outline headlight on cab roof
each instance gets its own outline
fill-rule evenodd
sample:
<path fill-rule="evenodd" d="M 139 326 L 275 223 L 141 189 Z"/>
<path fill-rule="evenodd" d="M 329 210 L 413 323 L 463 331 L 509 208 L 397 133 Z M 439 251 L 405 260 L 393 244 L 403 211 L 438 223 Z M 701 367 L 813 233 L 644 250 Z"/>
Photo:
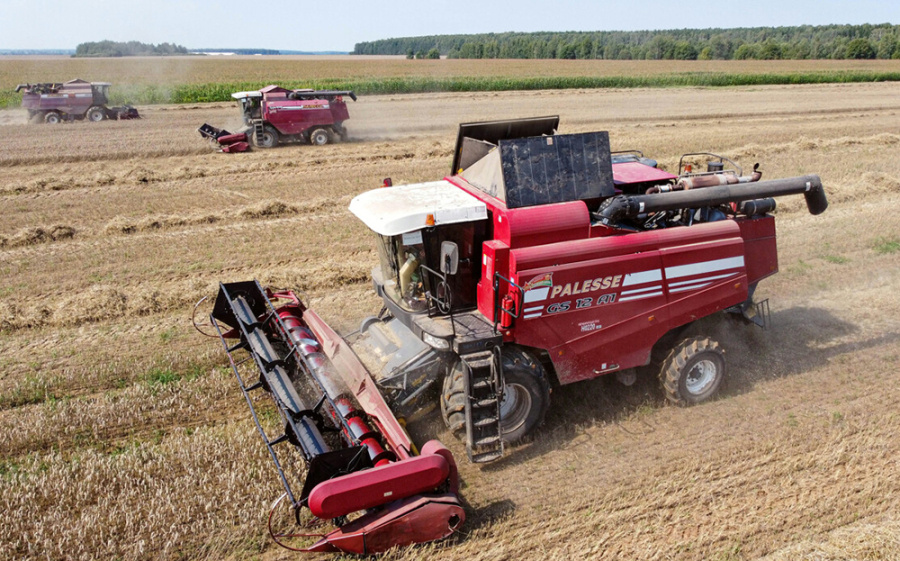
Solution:
<path fill-rule="evenodd" d="M 445 339 L 440 338 L 432 335 L 426 332 L 422 332 L 422 337 L 423 341 L 427 344 L 438 350 L 443 350 L 445 351 L 450 349 L 449 342 Z"/>

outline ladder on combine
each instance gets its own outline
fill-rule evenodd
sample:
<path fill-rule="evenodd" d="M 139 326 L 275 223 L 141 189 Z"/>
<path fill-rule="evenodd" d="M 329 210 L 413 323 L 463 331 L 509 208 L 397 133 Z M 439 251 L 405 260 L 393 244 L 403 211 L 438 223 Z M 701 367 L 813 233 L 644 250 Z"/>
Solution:
<path fill-rule="evenodd" d="M 253 119 L 254 134 L 257 146 L 262 146 L 264 142 L 264 125 L 262 119 Z"/>
<path fill-rule="evenodd" d="M 466 449 L 469 460 L 474 463 L 485 463 L 501 458 L 504 450 L 500 425 L 500 405 L 503 383 L 501 377 L 499 347 L 492 350 L 461 356 L 466 365 L 465 388 L 467 398 L 465 405 Z"/>

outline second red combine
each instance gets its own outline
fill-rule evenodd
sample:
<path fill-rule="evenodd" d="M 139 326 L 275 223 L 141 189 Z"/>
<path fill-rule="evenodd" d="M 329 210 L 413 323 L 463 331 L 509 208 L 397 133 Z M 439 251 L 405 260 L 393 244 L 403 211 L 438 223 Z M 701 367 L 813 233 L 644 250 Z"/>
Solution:
<path fill-rule="evenodd" d="M 237 134 L 245 134 L 247 142 L 261 148 L 272 148 L 283 142 L 304 142 L 315 145 L 322 145 L 349 138 L 344 122 L 350 118 L 344 96 L 356 101 L 357 97 L 353 91 L 299 89 L 293 90 L 274 85 L 270 85 L 257 91 L 234 92 L 231 96 L 239 102 L 243 121 L 247 129 Z M 222 139 L 233 140 L 233 133 L 205 124 L 198 129 L 203 137 L 218 141 Z"/>

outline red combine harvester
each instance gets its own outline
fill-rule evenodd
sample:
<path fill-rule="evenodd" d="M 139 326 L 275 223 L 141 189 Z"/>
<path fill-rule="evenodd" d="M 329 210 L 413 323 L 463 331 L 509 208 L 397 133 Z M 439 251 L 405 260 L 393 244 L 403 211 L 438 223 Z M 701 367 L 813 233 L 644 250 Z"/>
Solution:
<path fill-rule="evenodd" d="M 505 445 L 531 433 L 542 421 L 550 402 L 551 383 L 566 384 L 613 373 L 625 384 L 634 383 L 636 367 L 649 365 L 653 356 L 664 356 L 658 370 L 666 397 L 677 404 L 695 404 L 713 397 L 725 376 L 723 348 L 708 336 L 684 337 L 686 326 L 719 311 L 763 326 L 769 308 L 752 298 L 758 282 L 778 269 L 772 197 L 803 193 L 811 214 L 823 213 L 828 203 L 817 175 L 761 182 L 757 168 L 747 175 L 732 161 L 710 153 L 683 156 L 677 175 L 666 173 L 638 151 L 611 153 L 607 132 L 557 135 L 558 116 L 461 125 L 450 176 L 433 182 L 376 189 L 355 197 L 349 209 L 374 232 L 380 263 L 373 271 L 374 288 L 385 304 L 379 316 L 363 319 L 359 331 L 345 339 L 335 333 L 291 291 L 273 292 L 252 281 L 222 284 L 211 318 L 230 356 L 239 349 L 247 350 L 260 369 L 260 381 L 249 388 L 235 366 L 242 389 L 268 388 L 285 420 L 284 436 L 273 440 L 262 434 L 277 463 L 273 443 L 285 439 L 297 445 L 310 464 L 304 491 L 291 499 L 296 510 L 306 506 L 319 518 L 333 518 L 371 508 L 363 517 L 340 527 L 319 542 L 342 550 L 374 552 L 388 546 L 439 539 L 451 533 L 463 520 L 453 459 L 444 447 L 432 440 L 417 457 L 397 418 L 412 419 L 439 403 L 446 424 L 465 438 L 469 461 L 486 462 L 501 457 Z M 337 429 L 343 435 L 344 447 L 328 453 L 319 436 Z M 690 163 L 707 158 L 707 171 L 693 172 Z M 309 397 L 299 398 L 299 387 L 313 387 Z"/>
<path fill-rule="evenodd" d="M 114 107 L 107 107 L 110 83 L 102 82 L 88 82 L 78 79 L 63 83 L 21 84 L 16 87 L 16 92 L 24 90 L 22 97 L 22 105 L 28 112 L 29 122 L 40 122 L 55 124 L 67 120 L 85 120 L 97 122 L 106 119 L 135 119 L 140 117 L 136 109 L 129 105 Z"/>
<path fill-rule="evenodd" d="M 259 148 L 271 148 L 277 146 L 279 142 L 307 142 L 314 145 L 321 145 L 347 139 L 347 132 L 344 123 L 350 116 L 343 98 L 347 96 L 356 101 L 356 95 L 351 91 L 311 90 L 305 89 L 291 90 L 271 85 L 257 91 L 236 92 L 231 95 L 240 103 L 243 121 L 249 128 L 241 134 L 246 134 L 247 139 Z M 232 137 L 229 132 L 204 124 L 198 130 L 202 136 L 218 141 L 223 137 Z"/>

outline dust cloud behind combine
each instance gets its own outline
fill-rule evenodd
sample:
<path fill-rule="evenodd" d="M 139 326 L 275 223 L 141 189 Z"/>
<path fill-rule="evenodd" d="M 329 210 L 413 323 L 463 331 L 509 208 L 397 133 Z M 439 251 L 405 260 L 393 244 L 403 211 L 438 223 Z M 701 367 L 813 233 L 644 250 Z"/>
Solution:
<path fill-rule="evenodd" d="M 900 104 L 893 83 L 789 87 L 604 91 L 559 91 L 371 96 L 351 105 L 350 142 L 320 147 L 293 145 L 236 155 L 218 154 L 194 130 L 204 122 L 226 127 L 237 117 L 235 104 L 140 107 L 142 121 L 25 126 L 0 110 L 0 502 L 0 559 L 212 559 L 293 559 L 266 540 L 264 515 L 280 488 L 217 341 L 197 335 L 188 320 L 195 301 L 215 293 L 217 282 L 250 279 L 305 290 L 321 315 L 345 333 L 380 307 L 370 291 L 369 271 L 377 260 L 368 232 L 346 209 L 351 198 L 391 177 L 395 185 L 436 179 L 448 173 L 457 122 L 560 114 L 562 133 L 609 129 L 613 150 L 640 149 L 672 171 L 681 153 L 710 150 L 739 160 L 747 169 L 758 161 L 766 179 L 820 173 L 832 206 L 821 217 L 807 215 L 800 198 L 778 203 L 780 274 L 762 282 L 756 295 L 771 301 L 773 326 L 769 331 L 710 320 L 695 328 L 713 331 L 725 347 L 731 375 L 719 400 L 687 410 L 668 406 L 649 371 L 628 389 L 606 378 L 555 389 L 547 421 L 532 442 L 513 448 L 505 459 L 487 466 L 461 465 L 469 517 L 460 535 L 444 543 L 388 553 L 385 559 L 895 559 L 900 557 L 898 369 L 900 365 L 900 129 Z M 433 420 L 412 431 L 437 436 L 463 459 L 463 446 Z"/>

